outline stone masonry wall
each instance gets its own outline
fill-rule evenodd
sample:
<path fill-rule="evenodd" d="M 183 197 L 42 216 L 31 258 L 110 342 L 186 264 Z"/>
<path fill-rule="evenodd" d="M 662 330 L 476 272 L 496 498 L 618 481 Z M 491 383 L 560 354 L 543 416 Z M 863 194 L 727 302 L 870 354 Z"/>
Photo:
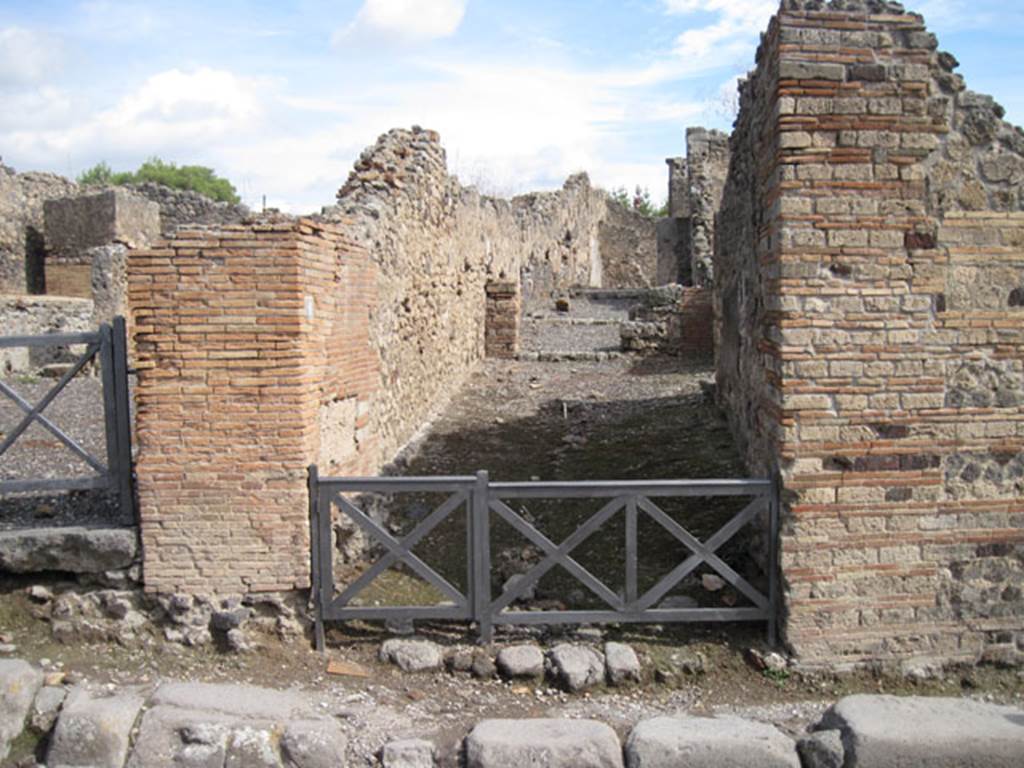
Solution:
<path fill-rule="evenodd" d="M 31 172 L 18 174 L 12 169 L 0 163 L 0 293 L 19 294 L 28 293 L 31 287 L 26 274 L 26 256 L 33 256 L 37 261 L 36 266 L 41 276 L 44 247 L 43 233 L 44 229 L 43 205 L 46 200 L 75 194 L 78 188 L 75 183 L 57 175 Z"/>
<path fill-rule="evenodd" d="M 360 440 L 358 419 L 377 382 L 367 332 L 368 295 L 373 284 L 366 254 L 331 225 L 301 219 L 179 231 L 176 239 L 130 255 L 129 290 L 139 374 L 137 393 L 138 478 L 146 589 L 156 592 L 188 591 L 229 593 L 285 590 L 309 584 L 306 466 L 318 460 L 329 470 L 358 472 L 364 454 L 376 455 L 373 440 Z M 329 419 L 331 434 L 321 428 L 323 414 L 350 399 L 356 404 L 348 432 L 338 419 Z"/>
<path fill-rule="evenodd" d="M 93 302 L 89 299 L 43 296 L 17 296 L 0 294 L 0 335 L 36 335 L 50 333 L 74 333 L 91 331 L 96 327 L 92 324 Z M 57 347 L 0 349 L 0 376 L 23 373 L 34 373 L 47 363 L 69 361 L 73 352 L 83 353 L 86 347 L 77 345 L 70 349 Z"/>
<path fill-rule="evenodd" d="M 690 275 L 694 285 L 701 286 L 710 285 L 714 278 L 713 261 L 715 249 L 715 219 L 720 207 L 729 165 L 729 137 L 723 133 L 702 128 L 689 128 L 686 133 L 687 147 L 687 169 L 690 199 L 689 203 L 691 264 Z"/>
<path fill-rule="evenodd" d="M 650 287 L 657 284 L 658 266 L 658 247 L 657 220 L 628 208 L 615 200 L 608 200 L 604 218 L 600 221 L 598 233 L 602 267 L 602 287 L 635 288 Z"/>
<path fill-rule="evenodd" d="M 606 213 L 607 194 L 591 187 L 585 174 L 569 178 L 561 191 L 526 195 L 509 200 L 486 198 L 448 174 L 444 149 L 436 132 L 415 128 L 390 131 L 364 152 L 326 217 L 347 219 L 346 231 L 371 254 L 377 268 L 376 310 L 370 318 L 370 342 L 380 358 L 380 386 L 369 429 L 381 439 L 381 463 L 391 459 L 445 401 L 484 354 L 486 282 L 506 280 L 518 282 L 523 305 L 546 301 L 576 285 L 600 284 L 601 264 L 599 226 Z"/>
<path fill-rule="evenodd" d="M 160 208 L 161 231 L 166 235 L 172 235 L 178 228 L 197 225 L 206 226 L 216 226 L 238 224 L 254 215 L 246 206 L 217 201 L 193 191 L 176 189 L 151 182 L 128 185 L 127 188 L 147 199 L 158 204 Z"/>
<path fill-rule="evenodd" d="M 787 0 L 763 39 L 756 70 L 743 86 L 715 260 L 719 394 L 754 472 L 770 471 L 777 461 L 785 488 L 782 550 L 787 642 L 805 664 L 992 660 L 1020 664 L 1024 642 L 1024 367 L 1024 325 L 1020 298 L 1024 290 L 1024 134 L 1000 120 L 1002 112 L 991 99 L 968 91 L 920 17 L 891 2 Z"/>

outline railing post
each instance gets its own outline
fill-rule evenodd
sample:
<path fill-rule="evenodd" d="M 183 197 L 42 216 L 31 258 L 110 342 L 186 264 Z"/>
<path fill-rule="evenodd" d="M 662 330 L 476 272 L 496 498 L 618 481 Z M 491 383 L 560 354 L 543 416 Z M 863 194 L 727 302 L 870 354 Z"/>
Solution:
<path fill-rule="evenodd" d="M 772 486 L 770 491 L 769 508 L 768 570 L 769 586 L 769 613 L 767 630 L 769 647 L 775 648 L 778 638 L 779 598 L 779 552 L 780 544 L 779 525 L 781 494 L 780 480 L 778 471 L 773 469 L 771 477 Z"/>
<path fill-rule="evenodd" d="M 322 579 L 320 539 L 319 478 L 317 464 L 311 464 L 308 471 L 309 514 L 310 530 L 311 574 L 311 595 L 314 606 L 314 633 L 315 647 L 318 652 L 323 652 L 325 648 L 325 634 L 323 622 Z"/>
<path fill-rule="evenodd" d="M 133 484 L 133 471 L 131 449 L 131 430 L 129 386 L 128 381 L 127 338 L 125 317 L 119 315 L 114 318 L 110 336 L 112 346 L 110 358 L 113 364 L 113 391 L 116 428 L 116 439 L 117 461 L 111 465 L 112 472 L 116 470 L 121 509 L 123 515 L 137 522 Z"/>
<path fill-rule="evenodd" d="M 490 644 L 493 639 L 493 629 L 491 611 L 491 583 L 489 507 L 489 473 L 482 470 L 477 473 L 472 498 L 472 516 L 473 544 L 470 554 L 474 571 L 472 594 L 473 600 L 473 615 L 478 627 L 481 643 Z"/>
<path fill-rule="evenodd" d="M 629 496 L 626 506 L 625 521 L 625 602 L 628 610 L 632 610 L 638 598 L 637 578 L 638 566 L 637 533 L 637 496 Z"/>

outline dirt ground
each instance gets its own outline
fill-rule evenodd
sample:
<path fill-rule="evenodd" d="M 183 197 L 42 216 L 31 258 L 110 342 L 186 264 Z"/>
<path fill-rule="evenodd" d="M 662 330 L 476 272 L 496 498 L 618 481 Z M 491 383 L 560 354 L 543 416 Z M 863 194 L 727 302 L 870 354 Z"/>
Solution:
<path fill-rule="evenodd" d="M 675 712 L 735 713 L 774 723 L 797 735 L 838 697 L 855 691 L 977 697 L 1020 705 L 1024 702 L 1024 680 L 1017 671 L 988 668 L 950 670 L 938 677 L 917 680 L 875 670 L 839 675 L 791 670 L 766 674 L 750 663 L 748 648 L 766 650 L 763 625 L 622 626 L 500 631 L 497 643 L 538 642 L 547 647 L 564 640 L 595 643 L 610 639 L 631 643 L 643 661 L 644 683 L 624 689 L 600 688 L 575 696 L 540 683 L 508 683 L 445 672 L 410 675 L 376 661 L 380 642 L 388 636 L 381 625 L 354 623 L 330 629 L 326 655 L 314 653 L 308 636 L 288 641 L 261 635 L 257 651 L 235 654 L 217 647 L 189 648 L 166 642 L 159 628 L 148 628 L 135 639 L 118 644 L 60 643 L 52 639 L 47 616 L 25 591 L 30 585 L 45 584 L 56 592 L 83 588 L 69 581 L 8 577 L 0 581 L 0 644 L 4 655 L 22 658 L 67 675 L 67 682 L 87 681 L 111 685 L 152 684 L 169 679 L 232 682 L 308 690 L 349 731 L 354 753 L 370 755 L 393 738 L 425 737 L 444 747 L 446 764 L 455 764 L 455 746 L 476 721 L 490 717 L 591 717 L 607 722 L 623 734 L 642 717 Z M 742 477 L 742 468 L 723 419 L 704 392 L 713 375 L 707 362 L 625 357 L 599 362 L 573 363 L 487 361 L 396 463 L 393 472 L 404 475 L 472 474 L 486 468 L 494 480 L 554 480 Z M 451 649 L 475 647 L 475 637 L 465 625 L 423 623 L 416 632 Z M 465 539 L 441 530 L 436 541 L 424 541 L 424 559 L 458 578 L 450 542 Z M 711 507 L 675 509 L 673 515 L 696 517 L 694 530 L 716 525 L 731 509 Z M 541 506 L 529 510 L 539 526 L 570 527 L 580 518 L 573 510 L 549 514 Z M 696 577 L 676 593 L 707 605 L 730 599 L 728 590 L 707 594 Z M 576 553 L 583 562 L 600 562 L 614 556 L 600 542 L 617 538 L 612 528 L 606 537 Z M 397 534 L 423 517 L 422 499 L 389 521 Z M 365 670 L 368 677 L 328 674 L 330 661 L 348 661 Z M 401 590 L 410 580 L 400 574 L 396 592 L 375 592 L 373 599 L 409 598 Z M 660 558 L 678 558 L 679 551 L 658 549 L 656 531 L 649 549 Z M 567 583 L 554 579 L 541 589 L 562 596 Z M 508 571 L 520 570 L 537 553 L 525 553 Z M 739 546 L 728 557 L 746 557 Z M 565 327 L 549 338 L 564 339 Z M 530 343 L 543 349 L 543 338 Z"/>

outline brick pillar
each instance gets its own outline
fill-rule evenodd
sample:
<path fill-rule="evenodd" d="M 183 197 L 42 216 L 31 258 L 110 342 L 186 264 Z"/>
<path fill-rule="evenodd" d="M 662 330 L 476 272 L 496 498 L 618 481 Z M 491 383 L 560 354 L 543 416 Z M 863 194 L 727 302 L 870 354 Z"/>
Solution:
<path fill-rule="evenodd" d="M 129 255 L 129 295 L 137 352 L 137 469 L 146 589 L 152 592 L 230 593 L 286 590 L 309 585 L 307 466 L 316 461 L 372 470 L 366 415 L 376 377 L 364 316 L 371 297 L 373 281 L 366 253 L 346 240 L 342 231 L 316 222 L 299 220 L 181 231 L 171 241 Z M 352 403 L 352 425 L 333 418 L 347 397 Z M 333 448 L 324 450 L 322 433 L 329 429 Z M 347 444 L 337 431 L 350 429 Z"/>
<path fill-rule="evenodd" d="M 519 349 L 521 300 L 518 283 L 511 281 L 491 281 L 486 286 L 485 353 L 487 358 L 513 359 L 517 356 Z"/>

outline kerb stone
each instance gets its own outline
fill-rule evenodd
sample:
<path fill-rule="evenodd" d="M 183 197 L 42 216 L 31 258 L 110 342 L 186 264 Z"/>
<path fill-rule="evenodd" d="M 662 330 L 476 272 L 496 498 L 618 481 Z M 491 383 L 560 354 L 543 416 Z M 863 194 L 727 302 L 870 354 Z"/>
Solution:
<path fill-rule="evenodd" d="M 22 732 L 33 701 L 43 682 L 42 672 L 24 661 L 15 659 L 0 660 L 0 762 L 7 756 L 11 742 Z"/>
<path fill-rule="evenodd" d="M 845 767 L 853 768 L 897 768 L 910 765 L 926 765 L 930 768 L 1015 768 L 1024 762 L 1024 710 L 963 699 L 856 695 L 842 699 L 825 714 L 820 727 L 842 730 L 845 752 Z"/>
<path fill-rule="evenodd" d="M 131 732 L 144 702 L 142 695 L 129 689 L 114 696 L 103 696 L 79 685 L 70 692 L 59 717 L 47 757 L 47 763 L 50 768 L 123 768 L 128 752 Z"/>
<path fill-rule="evenodd" d="M 659 717 L 640 722 L 633 730 L 626 742 L 626 763 L 629 768 L 673 768 L 684 765 L 688 768 L 747 768 L 755 765 L 759 768 L 800 768 L 795 743 L 773 726 L 736 717 L 705 718 L 687 717 Z"/>
<path fill-rule="evenodd" d="M 621 745 L 614 731 L 607 725 L 590 720 L 537 719 L 533 720 L 487 720 L 477 725 L 465 740 L 466 768 L 508 768 L 512 766 L 542 766 L 546 768 L 619 768 L 623 766 Z"/>

